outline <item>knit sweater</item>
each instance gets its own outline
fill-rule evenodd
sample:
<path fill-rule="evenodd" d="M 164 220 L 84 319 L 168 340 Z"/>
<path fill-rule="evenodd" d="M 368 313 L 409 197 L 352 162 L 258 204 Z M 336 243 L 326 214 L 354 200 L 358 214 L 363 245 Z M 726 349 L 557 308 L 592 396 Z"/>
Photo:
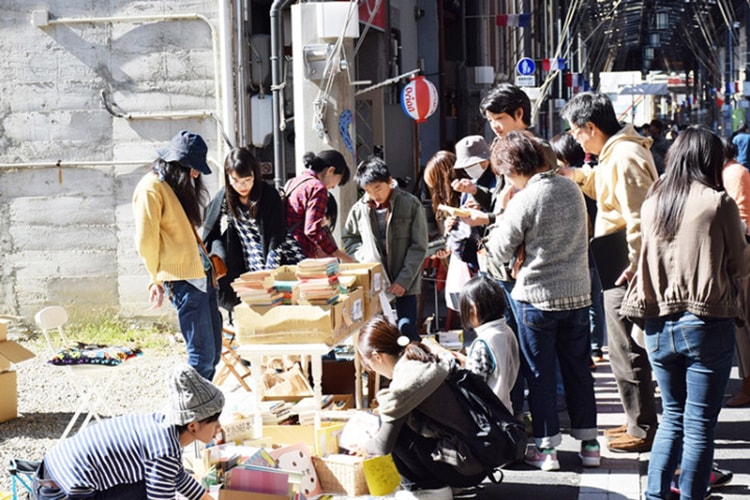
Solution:
<path fill-rule="evenodd" d="M 135 223 L 135 240 L 138 253 L 143 260 L 150 275 L 150 284 L 156 283 L 160 285 L 164 282 L 194 279 L 206 277 L 196 238 L 190 222 L 175 193 L 167 183 L 160 181 L 156 173 L 150 172 L 143 177 L 136 187 L 133 196 L 133 208 Z"/>
<path fill-rule="evenodd" d="M 520 246 L 525 244 L 525 261 L 518 272 L 516 283 L 511 295 L 517 301 L 529 303 L 542 310 L 567 310 L 590 305 L 590 284 L 588 266 L 588 246 L 585 203 L 582 194 L 573 182 L 552 172 L 544 172 L 533 175 L 522 190 L 516 193 L 509 202 L 503 215 L 499 216 L 490 231 L 486 250 L 499 262 L 508 262 L 515 256 Z"/>
<path fill-rule="evenodd" d="M 639 135 L 631 125 L 627 125 L 606 141 L 598 157 L 598 165 L 594 168 L 586 165 L 574 171 L 576 181 L 587 196 L 597 200 L 597 214 L 593 236 L 601 236 L 626 228 L 629 251 L 629 271 L 635 271 L 641 246 L 640 212 L 642 203 L 649 189 L 658 176 L 652 155 L 650 151 L 651 139 Z"/>
<path fill-rule="evenodd" d="M 750 274 L 750 246 L 745 241 L 744 232 L 736 204 L 728 195 L 697 182 L 693 182 L 684 210 L 683 218 L 673 241 L 667 242 L 655 233 L 657 211 L 656 197 L 648 198 L 643 205 L 643 245 L 636 273 L 631 281 L 619 313 L 634 318 L 655 318 L 688 311 L 696 315 L 717 318 L 742 318 L 742 313 L 737 304 L 737 280 Z"/>

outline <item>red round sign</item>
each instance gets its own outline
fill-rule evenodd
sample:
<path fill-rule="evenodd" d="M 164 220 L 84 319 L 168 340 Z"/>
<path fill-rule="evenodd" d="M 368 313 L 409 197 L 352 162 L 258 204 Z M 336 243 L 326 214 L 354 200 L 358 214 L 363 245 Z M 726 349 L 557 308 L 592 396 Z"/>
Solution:
<path fill-rule="evenodd" d="M 421 75 L 412 79 L 403 89 L 401 95 L 401 102 L 403 111 L 418 123 L 422 123 L 436 111 L 439 101 L 437 89 L 434 84 Z"/>

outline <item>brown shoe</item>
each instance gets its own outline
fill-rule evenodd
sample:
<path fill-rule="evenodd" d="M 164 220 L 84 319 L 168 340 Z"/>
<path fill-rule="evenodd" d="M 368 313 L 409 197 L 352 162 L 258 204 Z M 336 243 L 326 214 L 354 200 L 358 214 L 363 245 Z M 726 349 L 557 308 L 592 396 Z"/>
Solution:
<path fill-rule="evenodd" d="M 639 438 L 626 433 L 618 437 L 611 439 L 608 444 L 608 448 L 611 452 L 622 453 L 638 453 L 650 451 L 653 443 L 653 437 L 647 438 Z"/>
<path fill-rule="evenodd" d="M 610 429 L 606 429 L 604 432 L 604 436 L 607 437 L 612 438 L 621 436 L 627 433 L 627 424 L 624 424 L 618 427 Z"/>
<path fill-rule="evenodd" d="M 742 390 L 741 390 L 726 401 L 726 407 L 741 407 L 745 406 L 750 405 L 750 394 L 748 394 Z"/>

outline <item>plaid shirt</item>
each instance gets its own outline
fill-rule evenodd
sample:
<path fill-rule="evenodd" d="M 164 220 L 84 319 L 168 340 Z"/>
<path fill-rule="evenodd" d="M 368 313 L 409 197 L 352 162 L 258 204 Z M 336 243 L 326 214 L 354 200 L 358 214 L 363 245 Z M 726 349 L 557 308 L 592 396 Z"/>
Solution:
<path fill-rule="evenodd" d="M 306 257 L 316 257 L 318 247 L 326 254 L 330 255 L 337 251 L 338 247 L 330 233 L 325 229 L 324 222 L 328 192 L 324 184 L 320 181 L 312 170 L 306 169 L 288 183 L 286 206 L 286 221 L 288 229 L 296 226 L 292 234 Z M 308 178 L 312 178 L 312 181 L 304 181 Z"/>

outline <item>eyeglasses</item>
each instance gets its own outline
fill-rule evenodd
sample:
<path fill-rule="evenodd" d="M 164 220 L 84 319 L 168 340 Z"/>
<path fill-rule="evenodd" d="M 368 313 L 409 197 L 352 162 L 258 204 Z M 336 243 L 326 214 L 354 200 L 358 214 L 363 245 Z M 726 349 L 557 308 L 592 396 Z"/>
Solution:
<path fill-rule="evenodd" d="M 229 180 L 232 185 L 238 187 L 247 187 L 252 185 L 254 181 L 254 177 L 252 176 L 241 178 L 237 178 L 233 176 L 229 176 Z"/>
<path fill-rule="evenodd" d="M 591 128 L 590 127 L 587 123 L 587 125 L 583 127 L 578 127 L 574 125 L 573 124 L 568 132 L 575 140 L 578 140 L 582 130 Z"/>

